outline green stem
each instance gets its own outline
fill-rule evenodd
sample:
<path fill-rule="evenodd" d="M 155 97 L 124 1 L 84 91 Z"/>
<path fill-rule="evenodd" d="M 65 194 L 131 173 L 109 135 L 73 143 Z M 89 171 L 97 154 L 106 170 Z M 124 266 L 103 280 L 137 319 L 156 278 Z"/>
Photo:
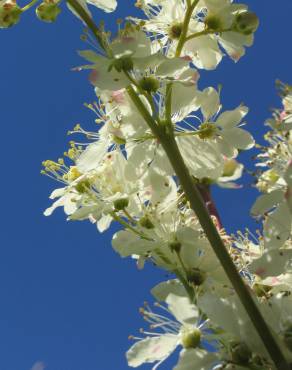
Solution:
<path fill-rule="evenodd" d="M 120 217 L 118 215 L 113 212 L 111 212 L 111 215 L 115 221 L 119 223 L 127 229 L 131 230 L 134 233 L 140 236 L 142 240 L 143 239 L 148 241 L 152 241 L 154 240 L 150 238 L 140 232 L 132 226 L 130 225 Z"/>
<path fill-rule="evenodd" d="M 232 31 L 229 29 L 225 29 L 218 31 L 207 29 L 204 30 L 193 34 L 192 34 L 186 37 L 185 41 L 189 41 L 190 40 L 204 35 L 220 33 L 225 32 Z"/>
<path fill-rule="evenodd" d="M 67 2 L 75 11 L 84 22 L 93 34 L 97 40 L 99 44 L 104 51 L 109 52 L 107 44 L 105 42 L 101 31 L 94 22 L 90 16 L 78 1 L 79 0 L 66 0 Z"/>
<path fill-rule="evenodd" d="M 126 76 L 132 84 L 136 87 L 140 94 L 145 96 L 145 97 L 149 103 L 151 107 L 153 115 L 155 115 L 156 109 L 155 104 L 153 100 L 152 95 L 146 92 L 141 88 L 139 84 L 128 72 L 124 70 L 125 71 L 123 71 Z"/>
<path fill-rule="evenodd" d="M 191 5 L 187 7 L 182 30 L 178 43 L 176 50 L 176 57 L 179 57 L 181 53 L 183 47 L 186 40 L 188 30 L 191 17 L 195 8 L 199 2 L 199 0 L 195 0 Z"/>
<path fill-rule="evenodd" d="M 134 226 L 135 224 L 136 226 L 137 222 L 129 213 L 126 209 L 123 209 L 123 212 L 125 215 Z"/>
<path fill-rule="evenodd" d="M 180 271 L 175 269 L 173 272 L 177 277 L 179 280 L 183 285 L 189 297 L 191 303 L 195 302 L 194 301 L 195 295 L 195 293 L 193 289 L 189 284 L 188 282 L 183 276 Z"/>
<path fill-rule="evenodd" d="M 28 10 L 38 2 L 38 0 L 32 0 L 31 2 L 26 5 L 22 8 L 21 9 L 22 13 L 23 12 Z"/>
<path fill-rule="evenodd" d="M 198 218 L 203 229 L 214 251 L 237 294 L 248 315 L 278 370 L 291 370 L 289 365 L 286 360 L 262 315 L 254 301 L 247 287 L 238 272 L 210 216 L 199 191 L 194 185 L 193 180 L 184 162 L 176 142 L 174 135 L 165 132 L 165 127 L 159 127 L 153 119 L 139 97 L 134 90 L 130 87 L 128 93 L 136 107 L 139 111 L 164 149 L 171 164 L 178 178 L 186 196 L 190 203 L 192 209 Z"/>

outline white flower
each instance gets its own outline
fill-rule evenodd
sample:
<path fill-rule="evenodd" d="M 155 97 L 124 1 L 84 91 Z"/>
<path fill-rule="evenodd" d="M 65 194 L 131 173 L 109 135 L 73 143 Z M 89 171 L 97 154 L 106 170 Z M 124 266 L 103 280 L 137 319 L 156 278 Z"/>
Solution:
<path fill-rule="evenodd" d="M 229 158 L 233 158 L 237 156 L 239 150 L 248 150 L 254 146 L 254 141 L 251 135 L 246 131 L 240 128 L 239 126 L 242 120 L 248 112 L 248 108 L 241 105 L 234 110 L 230 111 L 226 111 L 220 114 L 219 113 L 221 108 L 219 99 L 219 95 L 214 88 L 208 88 L 203 91 L 203 96 L 201 100 L 201 109 L 204 119 L 203 123 L 200 127 L 201 131 L 205 129 L 206 133 L 202 132 L 202 137 L 210 135 L 211 139 L 213 137 L 218 143 L 221 153 Z"/>
<path fill-rule="evenodd" d="M 132 367 L 137 367 L 145 363 L 157 363 L 152 369 L 156 369 L 163 361 L 173 353 L 178 346 L 182 346 L 184 350 L 181 355 L 180 361 L 177 369 L 183 369 L 182 364 L 185 360 L 187 354 L 192 357 L 194 364 L 200 365 L 200 358 L 208 356 L 208 364 L 210 367 L 218 357 L 213 354 L 208 354 L 202 347 L 202 341 L 207 341 L 209 335 L 214 339 L 208 330 L 208 326 L 207 321 L 203 321 L 200 317 L 198 309 L 191 303 L 187 297 L 177 296 L 170 293 L 166 299 L 167 308 L 158 304 L 156 305 L 167 312 L 168 316 L 163 316 L 152 311 L 148 305 L 141 311 L 145 320 L 149 322 L 151 330 L 156 329 L 160 331 L 147 332 L 149 331 L 142 332 L 148 337 L 144 338 L 133 338 L 138 340 L 127 352 L 128 365 Z M 171 315 L 174 319 L 167 317 Z"/>
<path fill-rule="evenodd" d="M 214 1 L 207 1 L 202 0 L 196 5 L 189 23 L 189 27 L 187 33 L 187 39 L 182 49 L 181 55 L 190 58 L 197 68 L 214 69 L 222 59 L 223 53 L 218 45 L 220 45 L 233 60 L 237 61 L 245 52 L 244 46 L 251 46 L 253 42 L 253 35 L 258 25 L 257 17 L 252 13 L 248 12 L 246 6 L 241 4 L 232 4 L 230 0 Z M 156 38 L 154 42 L 157 48 L 163 47 L 167 50 L 169 56 L 175 55 L 176 49 L 182 32 L 188 5 L 186 0 L 171 0 L 167 1 L 141 1 L 137 4 L 142 8 L 149 19 L 142 22 L 141 23 L 145 30 L 152 33 Z M 136 18 L 131 19 L 139 24 L 140 20 Z"/>
<path fill-rule="evenodd" d="M 155 264 L 169 271 L 179 274 L 190 287 L 190 289 L 213 290 L 226 294 L 230 293 L 229 282 L 211 247 L 206 239 L 201 235 L 200 231 L 192 228 L 181 225 L 184 216 L 177 213 L 165 213 L 159 215 L 157 219 L 150 213 L 147 219 L 149 223 L 149 229 L 146 224 L 144 228 L 138 225 L 135 234 L 132 230 L 119 231 L 113 237 L 112 243 L 113 247 L 122 257 L 126 257 L 134 255 L 146 259 L 152 258 Z"/>
<path fill-rule="evenodd" d="M 152 81 L 156 90 L 159 88 L 159 80 L 174 79 L 184 71 L 189 68 L 189 62 L 181 58 L 169 59 L 160 52 L 153 53 L 150 39 L 146 35 L 143 31 L 132 28 L 120 32 L 119 36 L 110 43 L 108 47 L 110 51 L 107 56 L 100 55 L 91 50 L 80 51 L 79 54 L 93 64 L 80 67 L 76 70 L 87 69 L 93 69 L 89 79 L 93 85 L 97 87 L 100 91 L 105 90 L 113 91 L 122 89 L 130 85 L 134 78 L 143 88 L 143 81 L 147 78 L 147 82 Z"/>

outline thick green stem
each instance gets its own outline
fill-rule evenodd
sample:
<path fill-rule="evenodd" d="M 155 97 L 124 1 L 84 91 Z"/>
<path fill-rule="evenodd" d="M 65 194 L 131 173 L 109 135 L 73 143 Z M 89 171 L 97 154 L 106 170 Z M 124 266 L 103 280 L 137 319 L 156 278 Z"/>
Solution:
<path fill-rule="evenodd" d="M 102 33 L 90 16 L 78 1 L 79 0 L 67 0 L 67 2 L 79 16 L 82 19 L 89 29 L 93 34 L 97 40 L 99 44 L 103 50 L 107 51 L 108 48 L 104 41 L 103 36 L 102 38 Z"/>
<path fill-rule="evenodd" d="M 185 164 L 180 152 L 173 134 L 165 131 L 165 127 L 158 126 L 149 113 L 136 93 L 132 88 L 128 88 L 128 92 L 135 105 L 163 147 L 172 166 L 178 178 L 186 196 L 190 203 L 192 209 L 196 214 L 205 233 L 214 251 L 239 298 L 255 328 L 262 340 L 271 358 L 274 362 L 278 370 L 291 370 L 289 365 L 286 360 L 262 315 L 254 301 L 247 287 L 238 272 L 213 222 L 198 189 L 194 185 L 193 180 Z"/>

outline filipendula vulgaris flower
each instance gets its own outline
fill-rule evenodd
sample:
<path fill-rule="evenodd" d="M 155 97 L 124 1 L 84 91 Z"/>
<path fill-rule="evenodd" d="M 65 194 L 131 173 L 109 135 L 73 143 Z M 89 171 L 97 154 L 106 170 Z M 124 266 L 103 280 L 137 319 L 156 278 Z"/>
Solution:
<path fill-rule="evenodd" d="M 283 118 L 289 116 L 289 103 L 291 94 L 284 96 L 284 110 L 275 112 L 273 119 L 266 121 L 271 129 L 265 136 L 269 144 L 267 147 L 261 146 L 262 153 L 258 155 L 259 162 L 257 166 L 269 168 L 260 173 L 257 183 L 257 187 L 264 194 L 259 197 L 255 203 L 251 211 L 254 216 L 264 216 L 264 228 L 263 235 L 266 249 L 270 250 L 282 247 L 291 235 L 292 211 L 292 196 L 292 153 L 291 130 Z M 287 112 L 285 106 L 288 108 Z"/>
<path fill-rule="evenodd" d="M 248 112 L 248 108 L 244 106 L 240 106 L 234 110 L 220 113 L 221 107 L 218 93 L 214 88 L 210 87 L 204 90 L 200 96 L 200 107 L 202 118 L 197 114 L 191 114 L 180 122 L 176 122 L 175 131 L 176 139 L 186 163 L 194 177 L 200 180 L 208 179 L 209 183 L 217 183 L 221 186 L 232 187 L 237 187 L 232 182 L 241 176 L 243 167 L 234 159 L 238 154 L 239 150 L 247 150 L 253 147 L 254 141 L 251 135 L 240 127 L 243 125 L 242 120 Z M 197 146 L 201 152 L 194 156 L 197 160 L 193 162 L 193 153 L 197 153 L 196 149 L 192 149 Z M 207 153 L 207 156 L 203 156 Z"/>
<path fill-rule="evenodd" d="M 230 288 L 225 274 L 207 240 L 201 230 L 197 220 L 193 213 L 187 207 L 181 206 L 177 207 L 180 200 L 175 193 L 172 193 L 156 206 L 148 205 L 141 217 L 137 222 L 134 229 L 118 231 L 113 237 L 112 243 L 114 250 L 118 252 L 121 257 L 126 257 L 133 256 L 139 260 L 139 265 L 141 268 L 146 260 L 152 261 L 156 265 L 170 272 L 176 273 L 186 284 L 192 290 L 196 291 L 211 290 L 226 294 Z"/>
<path fill-rule="evenodd" d="M 87 60 L 93 64 L 76 68 L 77 70 L 88 69 L 92 70 L 90 77 L 90 82 L 102 91 L 105 90 L 115 91 L 129 86 L 133 81 L 133 79 L 138 80 L 138 84 L 149 92 L 155 92 L 159 87 L 159 81 L 166 78 L 173 79 L 178 74 L 188 69 L 188 62 L 180 58 L 169 59 L 160 52 L 153 52 L 151 40 L 147 36 L 145 32 L 130 24 L 126 24 L 124 29 L 120 29 L 117 37 L 111 41 L 110 39 L 104 40 L 107 46 L 106 55 L 102 52 L 98 54 L 91 50 L 81 51 L 78 53 Z"/>
<path fill-rule="evenodd" d="M 137 218 L 141 216 L 141 209 L 145 202 L 156 204 L 170 192 L 172 188 L 171 184 L 175 185 L 174 181 L 151 170 L 139 177 L 132 175 L 132 166 L 123 154 L 119 145 L 111 146 L 97 150 L 90 145 L 86 147 L 72 143 L 72 148 L 65 154 L 74 162 L 74 166 L 68 167 L 61 158 L 58 162 L 47 161 L 43 163 L 45 168 L 43 172 L 65 184 L 66 186 L 53 192 L 51 196 L 52 199 L 59 198 L 52 206 L 45 211 L 45 215 L 50 215 L 58 206 L 63 206 L 69 220 L 81 220 L 88 219 L 97 224 L 99 231 L 105 231 L 113 220 L 124 223 L 121 217 L 125 218 L 131 223 Z M 78 124 L 74 131 L 84 134 L 88 137 L 94 138 L 98 135 L 84 131 Z"/>
<path fill-rule="evenodd" d="M 216 354 L 207 352 L 203 347 L 209 339 L 213 344 L 217 337 L 210 330 L 207 320 L 203 318 L 195 305 L 190 303 L 189 298 L 173 294 L 169 294 L 165 300 L 167 307 L 158 303 L 156 305 L 162 313 L 155 313 L 147 303 L 140 311 L 144 318 L 150 325 L 150 331 L 141 331 L 147 338 L 129 337 L 136 340 L 136 343 L 130 348 L 126 354 L 129 366 L 133 367 L 137 367 L 145 363 L 156 363 L 152 370 L 157 369 L 161 363 L 173 353 L 178 348 L 182 348 L 181 357 L 190 356 L 193 364 L 193 369 L 209 369 L 211 365 L 215 363 L 217 359 Z M 179 363 L 175 370 L 183 369 Z"/>
<path fill-rule="evenodd" d="M 219 46 L 221 46 L 233 60 L 237 61 L 245 52 L 244 46 L 251 46 L 253 42 L 253 34 L 256 30 L 258 26 L 258 19 L 255 14 L 248 11 L 246 6 L 241 4 L 233 4 L 228 0 L 215 1 L 211 0 L 201 0 L 194 8 L 189 24 L 186 36 L 186 40 L 182 49 L 181 55 L 189 58 L 198 68 L 209 69 L 214 69 L 222 59 L 223 53 Z M 141 1 L 137 0 L 137 6 L 142 9 L 148 19 L 142 19 L 130 18 L 135 22 L 151 33 L 156 41 L 157 48 L 162 47 L 167 50 L 169 56 L 173 56 L 183 31 L 183 27 L 188 6 L 188 2 L 184 0 L 154 1 Z"/>
<path fill-rule="evenodd" d="M 125 98 L 126 93 L 125 89 L 130 83 L 137 92 L 150 113 L 160 120 L 164 120 L 167 89 L 166 83 L 172 81 L 172 100 L 171 118 L 173 124 L 183 123 L 187 118 L 192 117 L 191 113 L 197 110 L 203 97 L 205 106 L 209 103 L 204 95 L 197 88 L 198 72 L 193 69 L 185 70 L 189 63 L 179 58 L 173 59 L 168 59 L 160 53 L 151 54 L 151 42 L 141 30 L 135 30 L 132 25 L 121 31 L 119 37 L 112 42 L 109 47 L 114 51 L 113 57 L 109 58 L 86 51 L 84 55 L 94 63 L 87 68 L 93 68 L 96 91 L 103 99 L 106 94 L 118 94 L 120 100 L 116 103 L 114 98 L 110 111 L 121 111 L 120 117 L 125 116 L 125 122 L 130 111 L 127 105 L 129 98 Z M 177 135 L 177 142 L 182 151 L 183 156 L 192 175 L 199 179 L 206 177 L 215 181 L 221 176 L 220 183 L 226 181 L 224 173 L 225 160 L 217 146 L 217 142 L 205 140 L 195 136 L 191 137 L 187 135 Z M 141 117 L 135 121 L 134 133 L 144 131 L 144 136 L 135 135 L 136 145 L 126 142 L 125 146 L 128 160 L 133 162 L 133 167 L 140 173 L 145 172 L 149 165 L 157 172 L 167 175 L 175 175 L 169 162 L 165 157 L 163 149 L 151 133 Z M 226 132 L 233 139 L 237 133 L 237 143 L 240 132 L 246 139 L 247 134 L 236 127 L 231 127 Z M 145 78 L 145 63 L 140 71 L 138 67 L 144 60 L 148 66 L 148 74 Z M 155 73 L 155 77 L 158 84 L 153 91 L 153 88 L 151 73 Z M 236 174 L 229 171 L 231 177 L 240 174 L 240 168 Z M 127 109 L 120 109 L 122 105 Z M 233 122 L 235 126 L 239 122 Z M 164 80 L 159 80 L 162 76 Z"/>

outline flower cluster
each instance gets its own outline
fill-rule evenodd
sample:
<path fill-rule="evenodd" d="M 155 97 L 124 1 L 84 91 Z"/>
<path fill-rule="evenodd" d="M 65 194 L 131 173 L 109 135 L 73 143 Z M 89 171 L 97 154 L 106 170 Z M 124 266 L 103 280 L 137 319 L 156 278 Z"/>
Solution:
<path fill-rule="evenodd" d="M 153 370 L 177 349 L 181 349 L 175 370 L 234 369 L 273 370 L 278 368 L 275 358 L 251 322 L 251 311 L 244 309 L 244 299 L 236 295 L 242 282 L 251 308 L 264 318 L 278 349 L 288 361 L 292 362 L 292 249 L 291 234 L 292 212 L 292 88 L 281 84 L 284 110 L 275 112 L 268 124 L 271 129 L 265 136 L 269 146 L 261 148 L 257 165 L 263 169 L 258 175 L 257 186 L 262 193 L 252 208 L 252 214 L 263 221 L 263 231 L 256 237 L 250 232 L 228 235 L 222 224 L 211 193 L 212 186 L 235 188 L 240 186 L 236 182 L 243 175 L 243 166 L 238 160 L 239 153 L 255 146 L 254 138 L 243 128 L 248 109 L 243 103 L 231 110 L 224 110 L 220 102 L 221 88 L 200 88 L 198 69 L 210 70 L 216 68 L 226 52 L 235 62 L 245 54 L 245 47 L 252 45 L 254 34 L 259 24 L 257 16 L 244 5 L 228 0 L 138 0 L 135 5 L 144 12 L 144 18 L 129 17 L 125 23 L 118 21 L 119 29 L 115 36 L 94 24 L 87 3 L 109 12 L 117 6 L 116 0 L 68 0 L 68 7 L 92 30 L 97 42 L 94 49 L 78 51 L 88 64 L 75 67 L 75 71 L 90 71 L 89 78 L 98 100 L 86 106 L 95 114 L 96 129 L 90 132 L 77 125 L 69 134 L 83 137 L 78 141 L 71 141 L 68 151 L 56 161 L 44 160 L 42 173 L 63 184 L 52 192 L 53 204 L 43 213 L 48 217 L 59 207 L 63 208 L 68 220 L 89 220 L 102 233 L 115 222 L 121 227 L 112 237 L 112 248 L 122 257 L 132 257 L 140 270 L 148 261 L 174 276 L 169 281 L 158 284 L 152 291 L 161 312 L 156 314 L 147 303 L 140 313 L 150 325 L 150 331 L 142 331 L 144 337 L 132 337 L 136 342 L 127 353 L 128 366 L 137 367 L 144 363 L 155 363 Z M 18 22 L 20 13 L 32 5 L 19 9 L 14 1 L 0 0 L 0 27 L 8 27 Z M 35 10 L 42 21 L 53 22 L 60 12 L 58 0 L 44 0 Z M 219 260 L 214 237 L 226 255 Z M 230 263 L 238 280 L 236 284 L 230 278 Z M 197 202 L 202 204 L 201 212 L 194 204 L 193 192 Z"/>

